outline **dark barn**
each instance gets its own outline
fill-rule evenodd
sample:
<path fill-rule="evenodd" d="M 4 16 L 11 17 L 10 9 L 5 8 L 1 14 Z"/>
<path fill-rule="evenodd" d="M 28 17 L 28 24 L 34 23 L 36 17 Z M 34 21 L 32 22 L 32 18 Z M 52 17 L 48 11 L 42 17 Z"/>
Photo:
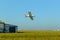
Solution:
<path fill-rule="evenodd" d="M 3 24 L 5 25 L 4 28 L 4 32 L 8 32 L 12 33 L 17 32 L 17 26 L 15 25 L 7 24 Z"/>
<path fill-rule="evenodd" d="M 9 24 L 3 23 L 5 22 L 0 22 L 0 32 L 9 33 L 14 33 L 18 31 L 18 26 Z"/>

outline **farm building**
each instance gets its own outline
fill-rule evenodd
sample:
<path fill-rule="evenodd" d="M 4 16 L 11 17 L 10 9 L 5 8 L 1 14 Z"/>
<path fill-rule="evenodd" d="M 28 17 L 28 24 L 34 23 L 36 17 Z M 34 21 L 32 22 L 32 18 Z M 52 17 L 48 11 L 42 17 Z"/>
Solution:
<path fill-rule="evenodd" d="M 5 23 L 0 21 L 0 32 L 10 33 L 8 32 L 12 33 L 17 32 L 17 26 L 15 25 L 7 24 Z"/>

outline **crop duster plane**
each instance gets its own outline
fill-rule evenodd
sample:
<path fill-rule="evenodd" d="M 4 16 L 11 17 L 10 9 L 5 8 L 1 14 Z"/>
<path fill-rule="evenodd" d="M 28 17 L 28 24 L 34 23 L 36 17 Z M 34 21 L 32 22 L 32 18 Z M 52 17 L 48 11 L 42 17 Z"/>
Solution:
<path fill-rule="evenodd" d="M 35 19 L 32 17 L 34 17 L 31 12 L 32 11 L 28 11 L 28 15 L 25 15 L 25 17 L 29 17 L 32 21 L 33 20 Z"/>

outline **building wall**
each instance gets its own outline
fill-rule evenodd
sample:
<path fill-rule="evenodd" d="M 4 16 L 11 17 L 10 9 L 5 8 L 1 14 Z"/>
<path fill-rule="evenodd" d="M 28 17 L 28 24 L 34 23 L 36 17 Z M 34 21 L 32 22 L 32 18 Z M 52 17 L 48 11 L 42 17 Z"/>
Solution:
<path fill-rule="evenodd" d="M 0 32 L 3 32 L 4 26 L 4 24 L 0 24 Z"/>
<path fill-rule="evenodd" d="M 5 32 L 10 32 L 10 28 L 14 29 L 12 28 L 15 27 L 14 31 L 15 30 L 16 33 L 17 31 L 17 26 L 8 24 L 5 24 Z M 12 31 L 13 31 L 13 30 L 12 29 Z"/>
<path fill-rule="evenodd" d="M 10 32 L 9 28 L 11 27 L 13 29 L 14 26 L 15 28 L 15 32 L 17 32 L 17 28 L 18 29 L 16 25 L 4 24 L 0 24 L 0 32 Z"/>

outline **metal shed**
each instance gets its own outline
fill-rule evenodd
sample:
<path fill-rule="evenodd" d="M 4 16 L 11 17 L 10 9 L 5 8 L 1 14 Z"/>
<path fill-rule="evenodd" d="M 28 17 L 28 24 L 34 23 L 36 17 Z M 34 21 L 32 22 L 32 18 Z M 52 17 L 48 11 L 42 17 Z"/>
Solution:
<path fill-rule="evenodd" d="M 17 32 L 17 26 L 15 25 L 7 24 L 3 24 L 5 25 L 4 28 L 4 32 L 8 32 L 12 33 L 13 32 Z"/>
<path fill-rule="evenodd" d="M 3 23 L 5 22 L 0 22 L 0 32 L 3 32 L 8 33 L 6 32 L 10 33 L 8 32 L 13 33 L 18 31 L 18 26 L 9 24 Z"/>

